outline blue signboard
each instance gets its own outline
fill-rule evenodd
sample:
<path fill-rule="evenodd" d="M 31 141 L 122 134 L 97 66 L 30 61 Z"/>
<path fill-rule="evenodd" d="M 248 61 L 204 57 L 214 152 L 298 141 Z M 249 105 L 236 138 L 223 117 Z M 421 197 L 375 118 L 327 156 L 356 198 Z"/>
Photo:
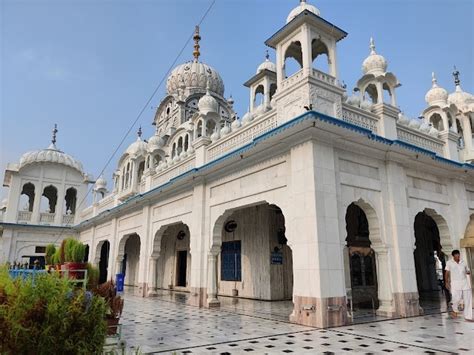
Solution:
<path fill-rule="evenodd" d="M 117 292 L 121 293 L 122 292 L 124 291 L 124 275 L 122 274 L 116 274 L 116 284 Z"/>
<path fill-rule="evenodd" d="M 283 256 L 282 252 L 276 251 L 271 253 L 271 264 L 276 264 L 280 265 L 283 264 Z"/>

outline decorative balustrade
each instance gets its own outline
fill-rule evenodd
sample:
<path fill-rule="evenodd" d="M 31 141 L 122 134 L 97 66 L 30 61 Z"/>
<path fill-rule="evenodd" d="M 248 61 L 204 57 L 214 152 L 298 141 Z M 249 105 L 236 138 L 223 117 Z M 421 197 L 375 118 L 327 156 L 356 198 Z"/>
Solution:
<path fill-rule="evenodd" d="M 347 105 L 343 105 L 342 114 L 342 119 L 347 122 L 370 130 L 375 133 L 378 133 L 378 117 L 366 111 Z"/>
<path fill-rule="evenodd" d="M 62 220 L 62 224 L 66 225 L 70 225 L 74 223 L 74 215 L 63 215 Z"/>
<path fill-rule="evenodd" d="M 167 182 L 173 178 L 186 172 L 194 168 L 195 166 L 195 155 L 187 157 L 180 161 L 175 163 L 171 166 L 162 171 L 157 172 L 152 181 L 152 186 L 155 187 L 163 184 Z"/>
<path fill-rule="evenodd" d="M 443 141 L 418 131 L 411 130 L 410 128 L 398 125 L 397 128 L 397 135 L 399 140 L 404 142 L 409 143 L 428 150 L 436 153 L 441 156 L 443 155 Z"/>
<path fill-rule="evenodd" d="M 40 223 L 53 223 L 55 218 L 55 213 L 40 213 Z"/>
<path fill-rule="evenodd" d="M 300 81 L 300 79 L 302 79 L 304 75 L 303 69 L 300 69 L 300 70 L 289 77 L 283 80 L 281 86 L 281 90 L 285 89 Z"/>
<path fill-rule="evenodd" d="M 208 148 L 207 161 L 212 161 L 218 157 L 250 142 L 256 137 L 276 127 L 277 125 L 277 116 L 273 112 L 271 115 L 256 121 L 254 121 L 247 125 L 242 127 L 237 131 L 232 133 L 209 146 Z"/>
<path fill-rule="evenodd" d="M 18 211 L 18 218 L 17 216 L 18 222 L 27 222 L 31 221 L 32 212 L 28 211 Z"/>
<path fill-rule="evenodd" d="M 317 79 L 321 81 L 325 82 L 332 85 L 336 85 L 336 78 L 326 73 L 325 73 L 313 68 L 312 71 L 312 76 Z"/>

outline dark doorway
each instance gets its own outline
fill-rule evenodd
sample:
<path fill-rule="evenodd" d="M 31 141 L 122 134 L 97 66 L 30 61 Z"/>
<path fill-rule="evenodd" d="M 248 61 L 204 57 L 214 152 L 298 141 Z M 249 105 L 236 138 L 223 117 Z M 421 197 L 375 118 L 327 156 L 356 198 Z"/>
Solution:
<path fill-rule="evenodd" d="M 444 284 L 444 268 L 449 257 L 442 252 L 439 229 L 435 221 L 426 212 L 421 212 L 416 215 L 414 224 L 415 236 L 415 249 L 414 253 L 416 277 L 420 299 L 420 303 L 425 312 L 444 310 L 445 305 Z"/>
<path fill-rule="evenodd" d="M 177 260 L 177 286 L 182 287 L 186 287 L 186 281 L 187 261 L 187 252 L 188 251 L 184 250 L 182 251 L 178 251 Z"/>
<path fill-rule="evenodd" d="M 86 244 L 85 251 L 85 255 L 84 262 L 88 262 L 89 260 L 89 246 L 90 245 Z"/>
<path fill-rule="evenodd" d="M 110 243 L 106 240 L 102 245 L 100 253 L 99 270 L 99 284 L 101 284 L 107 281 L 107 277 L 108 261 L 110 249 Z"/>
<path fill-rule="evenodd" d="M 350 274 L 351 278 L 352 302 L 355 307 L 376 310 L 379 305 L 375 253 L 371 246 L 371 242 L 369 236 L 369 227 L 368 220 L 364 211 L 353 203 L 348 206 L 346 216 L 346 227 L 347 235 L 346 239 L 349 255 Z"/>

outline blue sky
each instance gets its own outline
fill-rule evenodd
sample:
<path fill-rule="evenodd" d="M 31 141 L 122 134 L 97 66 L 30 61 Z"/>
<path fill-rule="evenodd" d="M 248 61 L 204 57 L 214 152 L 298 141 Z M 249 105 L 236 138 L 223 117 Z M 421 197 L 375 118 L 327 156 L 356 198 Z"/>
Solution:
<path fill-rule="evenodd" d="M 0 168 L 3 172 L 7 162 L 16 162 L 25 151 L 48 147 L 53 123 L 59 126 L 58 147 L 82 161 L 87 172 L 97 176 L 112 153 L 209 5 L 211 0 L 108 1 L 74 0 L 0 0 L 1 41 L 0 64 L 0 115 L 1 145 Z M 463 89 L 472 93 L 474 84 L 474 0 L 309 0 L 321 10 L 321 16 L 348 32 L 348 37 L 339 43 L 338 54 L 340 76 L 351 89 L 361 75 L 361 64 L 368 54 L 369 37 L 374 36 L 378 53 L 384 55 L 389 62 L 389 70 L 397 75 L 403 86 L 397 90 L 398 105 L 410 116 L 418 116 L 425 106 L 424 96 L 431 84 L 431 72 L 436 71 L 438 83 L 451 92 L 453 88 L 452 68 L 455 63 L 460 71 Z M 288 13 L 298 4 L 298 0 L 217 0 L 201 27 L 201 60 L 217 69 L 225 82 L 226 94 L 234 97 L 236 109 L 241 117 L 248 106 L 248 91 L 242 84 L 255 73 L 256 68 L 264 58 L 265 48 L 264 41 L 285 24 Z M 140 119 L 146 139 L 154 133 L 152 123 L 154 108 L 148 107 Z M 177 62 L 181 63 L 192 59 L 192 42 Z M 156 107 L 166 91 L 164 84 L 153 99 L 151 106 Z M 137 126 L 119 151 L 119 155 L 134 140 Z M 118 155 L 105 171 L 109 182 L 117 161 Z"/>

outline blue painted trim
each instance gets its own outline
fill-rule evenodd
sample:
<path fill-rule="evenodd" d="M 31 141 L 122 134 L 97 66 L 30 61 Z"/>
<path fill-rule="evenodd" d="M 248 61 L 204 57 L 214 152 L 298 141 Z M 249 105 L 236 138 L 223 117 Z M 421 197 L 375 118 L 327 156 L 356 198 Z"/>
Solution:
<path fill-rule="evenodd" d="M 152 193 L 166 188 L 178 181 L 188 176 L 205 170 L 233 157 L 239 156 L 254 147 L 259 143 L 307 120 L 321 121 L 359 133 L 366 136 L 370 139 L 386 145 L 397 145 L 408 150 L 414 151 L 431 157 L 435 160 L 457 167 L 467 169 L 474 169 L 474 164 L 461 163 L 438 156 L 436 153 L 409 143 L 398 140 L 391 140 L 374 133 L 370 130 L 331 116 L 326 115 L 315 111 L 308 111 L 278 126 L 256 137 L 250 142 L 211 161 L 198 168 L 193 168 L 173 178 L 169 181 L 142 194 L 138 194 L 126 200 L 121 204 L 110 209 L 103 211 L 91 219 L 95 219 L 102 215 L 116 210 L 135 200 L 141 199 Z M 89 218 L 74 227 L 79 227 L 84 223 L 91 221 Z"/>

